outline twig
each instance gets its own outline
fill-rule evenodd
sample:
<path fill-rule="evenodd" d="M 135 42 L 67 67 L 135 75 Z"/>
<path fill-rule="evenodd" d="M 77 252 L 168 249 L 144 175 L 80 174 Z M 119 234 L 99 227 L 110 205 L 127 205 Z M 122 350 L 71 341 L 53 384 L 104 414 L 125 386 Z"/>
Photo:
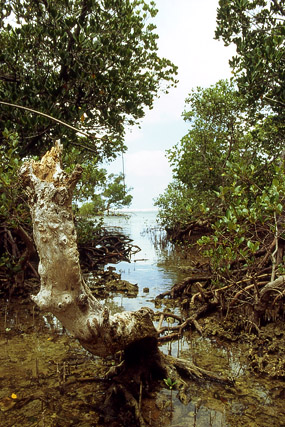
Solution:
<path fill-rule="evenodd" d="M 188 326 L 192 324 L 201 335 L 202 335 L 202 329 L 198 322 L 198 318 L 202 316 L 201 315 L 206 313 L 209 309 L 217 306 L 219 302 L 208 302 L 202 306 L 197 310 L 195 314 L 188 318 L 180 325 L 169 327 L 170 330 L 178 331 L 158 338 L 158 341 L 161 342 L 167 341 L 172 339 L 176 339 L 181 336 L 184 329 Z M 164 331 L 168 329 L 167 327 L 162 331 Z"/>
<path fill-rule="evenodd" d="M 277 221 L 276 212 L 274 212 L 275 230 L 275 249 L 271 256 L 272 260 L 272 269 L 271 278 L 271 282 L 273 282 L 275 278 L 276 262 L 276 255 L 278 251 L 278 226 Z"/>
<path fill-rule="evenodd" d="M 233 306 L 234 302 L 236 301 L 239 296 L 251 289 L 258 286 L 262 286 L 268 282 L 261 281 L 263 282 L 260 282 L 249 285 L 246 287 L 238 291 L 234 296 L 232 300 L 229 305 L 229 306 Z"/>
<path fill-rule="evenodd" d="M 91 135 L 84 132 L 83 131 L 68 124 L 47 114 L 30 108 L 23 106 L 2 101 L 0 101 L 0 104 L 21 109 L 40 115 L 56 122 L 77 132 L 89 138 L 91 137 Z M 98 138 L 96 137 L 96 139 L 100 139 Z M 92 137 L 93 139 L 93 134 Z"/>
<path fill-rule="evenodd" d="M 265 255 L 264 257 L 259 264 L 258 268 L 259 267 L 260 268 L 264 266 L 268 260 L 271 254 L 271 252 L 276 244 L 275 239 L 276 238 L 274 238 L 268 249 L 268 250 Z"/>

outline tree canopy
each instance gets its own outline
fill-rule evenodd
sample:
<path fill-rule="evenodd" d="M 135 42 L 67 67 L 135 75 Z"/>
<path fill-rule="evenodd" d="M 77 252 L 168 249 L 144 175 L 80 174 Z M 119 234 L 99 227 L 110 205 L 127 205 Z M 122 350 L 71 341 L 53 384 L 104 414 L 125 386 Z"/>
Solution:
<path fill-rule="evenodd" d="M 133 197 L 129 193 L 133 188 L 127 188 L 125 184 L 125 178 L 122 173 L 117 175 L 112 173 L 107 176 L 107 171 L 103 169 L 101 172 L 104 178 L 101 183 L 97 183 L 98 191 L 92 196 L 91 201 L 86 202 L 81 205 L 79 209 L 80 215 L 87 216 L 93 216 L 97 214 L 101 214 L 105 212 L 109 213 L 111 209 L 119 209 L 130 205 Z"/>
<path fill-rule="evenodd" d="M 204 89 L 200 87 L 192 90 L 185 102 L 186 108 L 182 116 L 184 120 L 188 123 L 190 128 L 188 134 L 184 136 L 180 142 L 167 152 L 176 178 L 180 180 L 190 188 L 200 192 L 206 189 L 215 189 L 222 184 L 223 179 L 222 174 L 224 170 L 226 163 L 246 142 L 243 137 L 245 125 L 242 120 L 243 108 L 243 103 L 233 85 L 226 81 L 220 81 L 208 88 Z"/>
<path fill-rule="evenodd" d="M 103 162 L 109 161 L 125 150 L 124 137 L 126 127 L 139 122 L 148 108 L 152 108 L 155 97 L 176 83 L 177 67 L 167 59 L 159 56 L 155 26 L 151 21 L 157 12 L 154 1 L 136 0 L 24 0 L 0 0 L 0 150 L 1 154 L 0 165 L 0 234 L 1 238 L 0 267 L 12 273 L 28 266 L 31 250 L 25 251 L 28 245 L 32 249 L 31 231 L 24 196 L 18 183 L 17 172 L 23 158 L 42 155 L 53 145 L 55 140 L 60 140 L 64 147 L 63 163 L 67 173 L 71 173 L 76 163 L 83 165 L 82 179 L 74 191 L 74 200 L 80 202 L 90 200 L 98 204 L 99 211 L 114 206 L 129 205 L 131 198 L 124 186 L 121 175 L 108 177 L 106 170 L 101 167 Z M 82 234 L 79 229 L 79 241 Z M 75 128 L 83 133 L 76 132 Z"/>
<path fill-rule="evenodd" d="M 170 214 L 176 223 L 190 221 L 204 214 L 204 204 L 213 216 L 218 207 L 216 193 L 220 187 L 226 185 L 230 177 L 227 177 L 228 163 L 238 160 L 245 165 L 255 164 L 260 156 L 260 142 L 258 138 L 253 141 L 251 120 L 246 117 L 246 110 L 243 99 L 237 91 L 234 84 L 227 81 L 222 80 L 210 87 L 193 89 L 186 100 L 186 107 L 182 117 L 189 125 L 189 131 L 172 149 L 168 150 L 168 157 L 173 170 L 174 179 L 176 183 L 169 186 L 166 194 L 157 200 L 157 204 L 162 208 L 161 216 L 167 222 Z M 180 198 L 184 199 L 184 203 L 180 203 L 180 215 L 171 215 L 168 204 L 174 189 L 180 192 Z M 267 150 L 263 140 L 263 151 Z M 175 203 L 171 207 L 176 210 Z"/>
<path fill-rule="evenodd" d="M 226 81 L 219 81 L 213 86 L 203 89 L 199 87 L 191 92 L 186 101 L 186 110 L 182 115 L 189 124 L 189 132 L 167 153 L 173 169 L 174 179 L 163 195 L 158 198 L 156 202 L 160 209 L 159 216 L 162 223 L 170 231 L 170 235 L 178 240 L 196 225 L 206 227 L 206 235 L 198 242 L 207 249 L 205 253 L 209 256 L 212 270 L 220 278 L 227 277 L 233 264 L 242 258 L 249 269 L 254 263 L 253 254 L 260 249 L 263 244 L 274 238 L 272 234 L 274 230 L 279 235 L 283 234 L 284 184 L 284 158 L 282 152 L 284 144 L 280 137 L 279 128 L 272 120 L 272 111 L 259 113 L 262 107 L 255 109 L 254 121 L 252 114 L 252 106 L 247 104 L 235 85 Z"/>
<path fill-rule="evenodd" d="M 231 83 L 222 81 L 208 88 L 195 88 L 186 99 L 186 110 L 183 114 L 183 119 L 189 122 L 189 132 L 167 153 L 173 169 L 174 180 L 163 195 L 158 198 L 157 204 L 160 208 L 161 221 L 170 229 L 182 228 L 201 217 L 206 218 L 212 225 L 224 218 L 224 227 L 220 227 L 220 235 L 229 231 L 248 220 L 248 212 L 252 213 L 251 224 L 255 221 L 267 222 L 270 217 L 272 222 L 276 222 L 276 218 L 282 216 L 282 184 L 284 177 L 284 76 L 285 63 L 284 26 L 285 9 L 282 0 L 219 0 L 215 37 L 224 41 L 225 45 L 236 44 L 236 54 L 230 62 L 233 75 Z M 242 230 L 247 235 L 250 225 Z M 268 217 L 266 209 L 273 209 Z M 175 205 L 173 197 L 179 200 Z"/>
<path fill-rule="evenodd" d="M 65 146 L 75 145 L 80 146 L 80 150 L 93 150 L 91 155 L 113 157 L 124 148 L 123 138 L 125 126 L 133 124 L 143 117 L 145 108 L 151 108 L 155 97 L 159 92 L 175 84 L 176 68 L 168 59 L 158 57 L 155 28 L 149 19 L 157 14 L 154 1 L 149 3 L 143 0 L 57 0 L 26 1 L 14 0 L 1 0 L 0 41 L 1 46 L 0 59 L 0 100 L 41 111 L 79 128 L 90 134 L 90 138 L 80 138 L 78 134 L 44 117 L 1 105 L 0 138 L 3 143 L 3 128 L 18 132 L 20 155 L 41 154 L 56 139 L 60 139 Z"/>
<path fill-rule="evenodd" d="M 284 137 L 284 123 L 285 89 L 284 85 L 285 75 L 285 46 L 284 41 L 285 29 L 284 25 L 285 13 L 284 2 L 280 0 L 220 0 L 217 15 L 217 26 L 215 34 L 217 39 L 222 39 L 226 45 L 234 43 L 236 47 L 236 54 L 230 62 L 232 68 L 241 93 L 250 104 L 268 107 L 275 113 L 275 118 Z"/>

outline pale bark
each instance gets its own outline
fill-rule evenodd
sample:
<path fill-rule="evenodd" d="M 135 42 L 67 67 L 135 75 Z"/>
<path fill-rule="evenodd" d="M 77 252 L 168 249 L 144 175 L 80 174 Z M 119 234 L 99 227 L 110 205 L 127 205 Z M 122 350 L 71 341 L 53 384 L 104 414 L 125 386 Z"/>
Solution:
<path fill-rule="evenodd" d="M 111 316 L 107 308 L 96 300 L 85 283 L 81 271 L 71 204 L 73 190 L 81 175 L 81 167 L 77 166 L 69 176 L 61 169 L 61 158 L 62 146 L 58 143 L 42 158 L 41 162 L 28 161 L 21 168 L 20 175 L 29 198 L 29 204 L 32 217 L 34 238 L 40 260 L 38 269 L 41 281 L 41 288 L 39 293 L 32 298 L 41 309 L 53 313 L 70 333 L 79 340 L 81 344 L 93 354 L 103 356 L 114 353 L 119 350 L 123 350 L 137 342 L 153 340 L 157 340 L 157 332 L 151 320 L 149 309 L 142 309 L 136 312 L 123 312 Z"/>

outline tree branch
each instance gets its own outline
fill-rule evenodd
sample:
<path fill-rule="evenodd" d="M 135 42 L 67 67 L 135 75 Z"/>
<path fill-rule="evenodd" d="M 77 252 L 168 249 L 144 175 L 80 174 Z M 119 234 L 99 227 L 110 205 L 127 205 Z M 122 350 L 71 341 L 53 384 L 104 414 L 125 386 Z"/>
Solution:
<path fill-rule="evenodd" d="M 0 104 L 16 108 L 21 109 L 40 115 L 56 122 L 77 132 L 80 133 L 88 138 L 92 138 L 92 139 L 96 138 L 97 139 L 101 139 L 89 134 L 88 134 L 83 131 L 68 124 L 47 114 L 30 108 L 16 104 L 8 103 L 9 102 L 0 101 Z"/>

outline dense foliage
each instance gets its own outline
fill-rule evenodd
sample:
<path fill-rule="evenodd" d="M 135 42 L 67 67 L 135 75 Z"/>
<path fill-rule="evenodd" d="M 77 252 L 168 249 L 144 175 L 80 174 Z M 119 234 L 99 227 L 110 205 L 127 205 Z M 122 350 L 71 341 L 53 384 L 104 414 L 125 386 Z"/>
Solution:
<path fill-rule="evenodd" d="M 144 115 L 146 109 L 151 108 L 155 97 L 175 84 L 176 67 L 167 59 L 159 57 L 154 26 L 150 20 L 158 13 L 154 2 L 141 0 L 44 0 L 38 1 L 0 0 L 0 111 L 0 148 L 1 152 L 0 211 L 1 267 L 13 272 L 14 266 L 18 269 L 23 267 L 22 258 L 28 260 L 22 240 L 25 231 L 29 237 L 31 231 L 24 197 L 17 181 L 17 170 L 25 157 L 43 155 L 58 138 L 64 146 L 64 167 L 69 173 L 77 162 L 83 166 L 82 180 L 75 190 L 75 202 L 91 200 L 93 204 L 98 204 L 97 210 L 107 210 L 115 206 L 127 205 L 132 201 L 121 175 L 108 177 L 101 163 L 112 159 L 125 150 L 124 135 L 126 127 L 138 122 Z M 16 106 L 16 105 L 41 112 L 44 116 Z M 79 238 L 85 234 L 84 227 L 80 227 Z M 82 133 L 72 130 L 69 126 L 79 129 Z M 52 120 L 47 115 L 62 122 Z"/>
<path fill-rule="evenodd" d="M 65 149 L 64 165 L 70 170 L 78 162 L 84 167 L 82 183 L 77 190 L 76 199 L 95 198 L 96 191 L 107 178 L 106 173 L 100 166 L 100 161 L 113 158 L 125 150 L 124 141 L 125 126 L 134 124 L 143 116 L 146 107 L 151 108 L 156 95 L 175 83 L 176 68 L 168 59 L 158 57 L 155 28 L 150 19 L 158 13 L 154 3 L 142 0 L 98 1 L 91 0 L 27 1 L 0 1 L 1 10 L 0 29 L 0 100 L 45 113 L 79 129 L 90 137 L 83 136 L 73 130 L 46 117 L 17 108 L 1 104 L 0 145 L 5 144 L 4 131 L 18 133 L 18 154 L 20 158 L 32 155 L 43 155 L 55 139 L 60 139 Z"/>
<path fill-rule="evenodd" d="M 185 102 L 189 109 L 184 112 L 183 117 L 191 125 L 188 134 L 167 153 L 173 169 L 174 180 L 156 202 L 160 209 L 159 214 L 160 220 L 174 239 L 187 234 L 195 224 L 207 226 L 209 233 L 198 242 L 207 248 L 206 255 L 210 258 L 213 270 L 220 276 L 228 275 L 233 263 L 240 259 L 246 262 L 249 267 L 253 260 L 252 256 L 274 233 L 283 234 L 283 223 L 284 193 L 285 195 L 283 144 L 271 112 L 261 114 L 257 109 L 254 119 L 243 98 L 233 85 L 225 81 L 220 81 L 215 85 L 205 89 L 199 88 L 191 93 Z"/>
<path fill-rule="evenodd" d="M 72 131 L 57 124 L 46 118 L 1 105 L 0 139 L 5 127 L 18 132 L 20 155 L 43 154 L 53 140 L 60 138 L 65 146 L 75 145 L 92 151 L 93 155 L 111 157 L 124 148 L 123 139 L 125 125 L 134 123 L 143 116 L 145 107 L 151 107 L 154 99 L 165 81 L 165 88 L 174 83 L 175 66 L 165 58 L 160 58 L 157 53 L 155 27 L 148 19 L 157 13 L 153 1 L 149 4 L 143 0 L 98 0 L 19 1 L 1 1 L 0 40 L 1 47 L 0 60 L 0 100 L 32 108 L 49 114 L 89 133 L 91 138 L 81 138 Z"/>
<path fill-rule="evenodd" d="M 214 86 L 207 89 L 198 88 L 192 91 L 186 101 L 186 106 L 191 107 L 183 112 L 183 119 L 191 124 L 188 134 L 168 152 L 168 157 L 173 168 L 174 178 L 183 184 L 188 189 L 188 212 L 191 217 L 200 204 L 208 199 L 224 180 L 223 174 L 227 161 L 237 152 L 244 142 L 243 133 L 240 117 L 242 113 L 242 107 L 238 96 L 231 85 L 221 80 Z"/>
<path fill-rule="evenodd" d="M 35 276 L 37 275 L 32 262 L 35 257 L 35 251 L 31 235 L 31 222 L 25 199 L 20 189 L 20 184 L 17 178 L 18 169 L 21 163 L 18 150 L 18 138 L 16 134 L 10 133 L 4 130 L 3 135 L 4 143 L 0 148 L 0 285 L 0 293 L 8 289 L 10 292 L 15 283 L 21 283 L 24 277 L 26 272 Z"/>
<path fill-rule="evenodd" d="M 213 217 L 220 209 L 216 194 L 220 187 L 226 185 L 231 178 L 227 173 L 229 162 L 238 160 L 246 165 L 252 164 L 260 160 L 260 144 L 258 140 L 253 141 L 251 130 L 251 121 L 246 118 L 246 109 L 243 101 L 233 84 L 226 81 L 219 81 L 216 85 L 203 89 L 199 87 L 191 92 L 186 101 L 186 109 L 183 114 L 184 120 L 189 123 L 190 128 L 188 133 L 183 137 L 181 141 L 168 151 L 168 157 L 173 169 L 174 183 L 170 185 L 165 195 L 158 199 L 157 204 L 162 208 L 160 214 L 162 220 L 175 228 L 175 223 L 179 224 L 188 222 L 208 213 Z M 173 225 L 169 220 L 169 216 L 172 215 L 166 200 L 172 199 L 174 186 L 177 192 L 175 200 L 184 199 L 183 208 L 173 216 Z M 175 202 L 172 209 L 176 210 Z"/>
<path fill-rule="evenodd" d="M 118 209 L 129 206 L 132 201 L 132 195 L 127 193 L 132 189 L 126 188 L 123 174 L 116 175 L 114 174 L 109 174 L 106 180 L 103 181 L 100 186 L 101 188 L 100 193 L 96 194 L 92 196 L 92 200 L 84 203 L 80 206 L 79 210 L 80 216 L 93 216 L 97 214 L 101 214 L 105 212 L 109 213 L 111 209 Z"/>
<path fill-rule="evenodd" d="M 272 281 L 278 269 L 283 275 L 284 263 L 282 257 L 284 242 L 284 214 L 285 194 L 284 163 L 285 159 L 284 144 L 284 7 L 281 1 L 245 0 L 220 0 L 218 9 L 216 37 L 224 40 L 225 44 L 235 43 L 237 53 L 230 63 L 233 70 L 232 82 L 220 81 L 208 88 L 198 88 L 192 91 L 187 99 L 183 117 L 189 124 L 189 132 L 167 154 L 173 169 L 173 181 L 157 200 L 160 219 L 173 238 L 188 237 L 195 226 L 204 226 L 200 233 L 206 232 L 199 242 L 210 261 L 212 271 L 218 283 L 223 283 L 223 279 L 231 279 L 233 271 L 241 275 L 257 270 L 256 255 L 269 251 L 267 256 L 272 262 Z"/>
<path fill-rule="evenodd" d="M 285 11 L 284 2 L 280 0 L 220 0 L 217 15 L 217 26 L 215 35 L 217 39 L 222 39 L 226 45 L 234 43 L 236 48 L 236 54 L 230 61 L 240 92 L 249 104 L 255 107 L 259 105 L 268 106 L 273 111 L 276 122 L 280 128 L 279 136 L 284 138 L 284 123 L 285 89 L 284 85 L 285 75 L 285 48 L 284 39 L 285 31 L 284 27 Z"/>

